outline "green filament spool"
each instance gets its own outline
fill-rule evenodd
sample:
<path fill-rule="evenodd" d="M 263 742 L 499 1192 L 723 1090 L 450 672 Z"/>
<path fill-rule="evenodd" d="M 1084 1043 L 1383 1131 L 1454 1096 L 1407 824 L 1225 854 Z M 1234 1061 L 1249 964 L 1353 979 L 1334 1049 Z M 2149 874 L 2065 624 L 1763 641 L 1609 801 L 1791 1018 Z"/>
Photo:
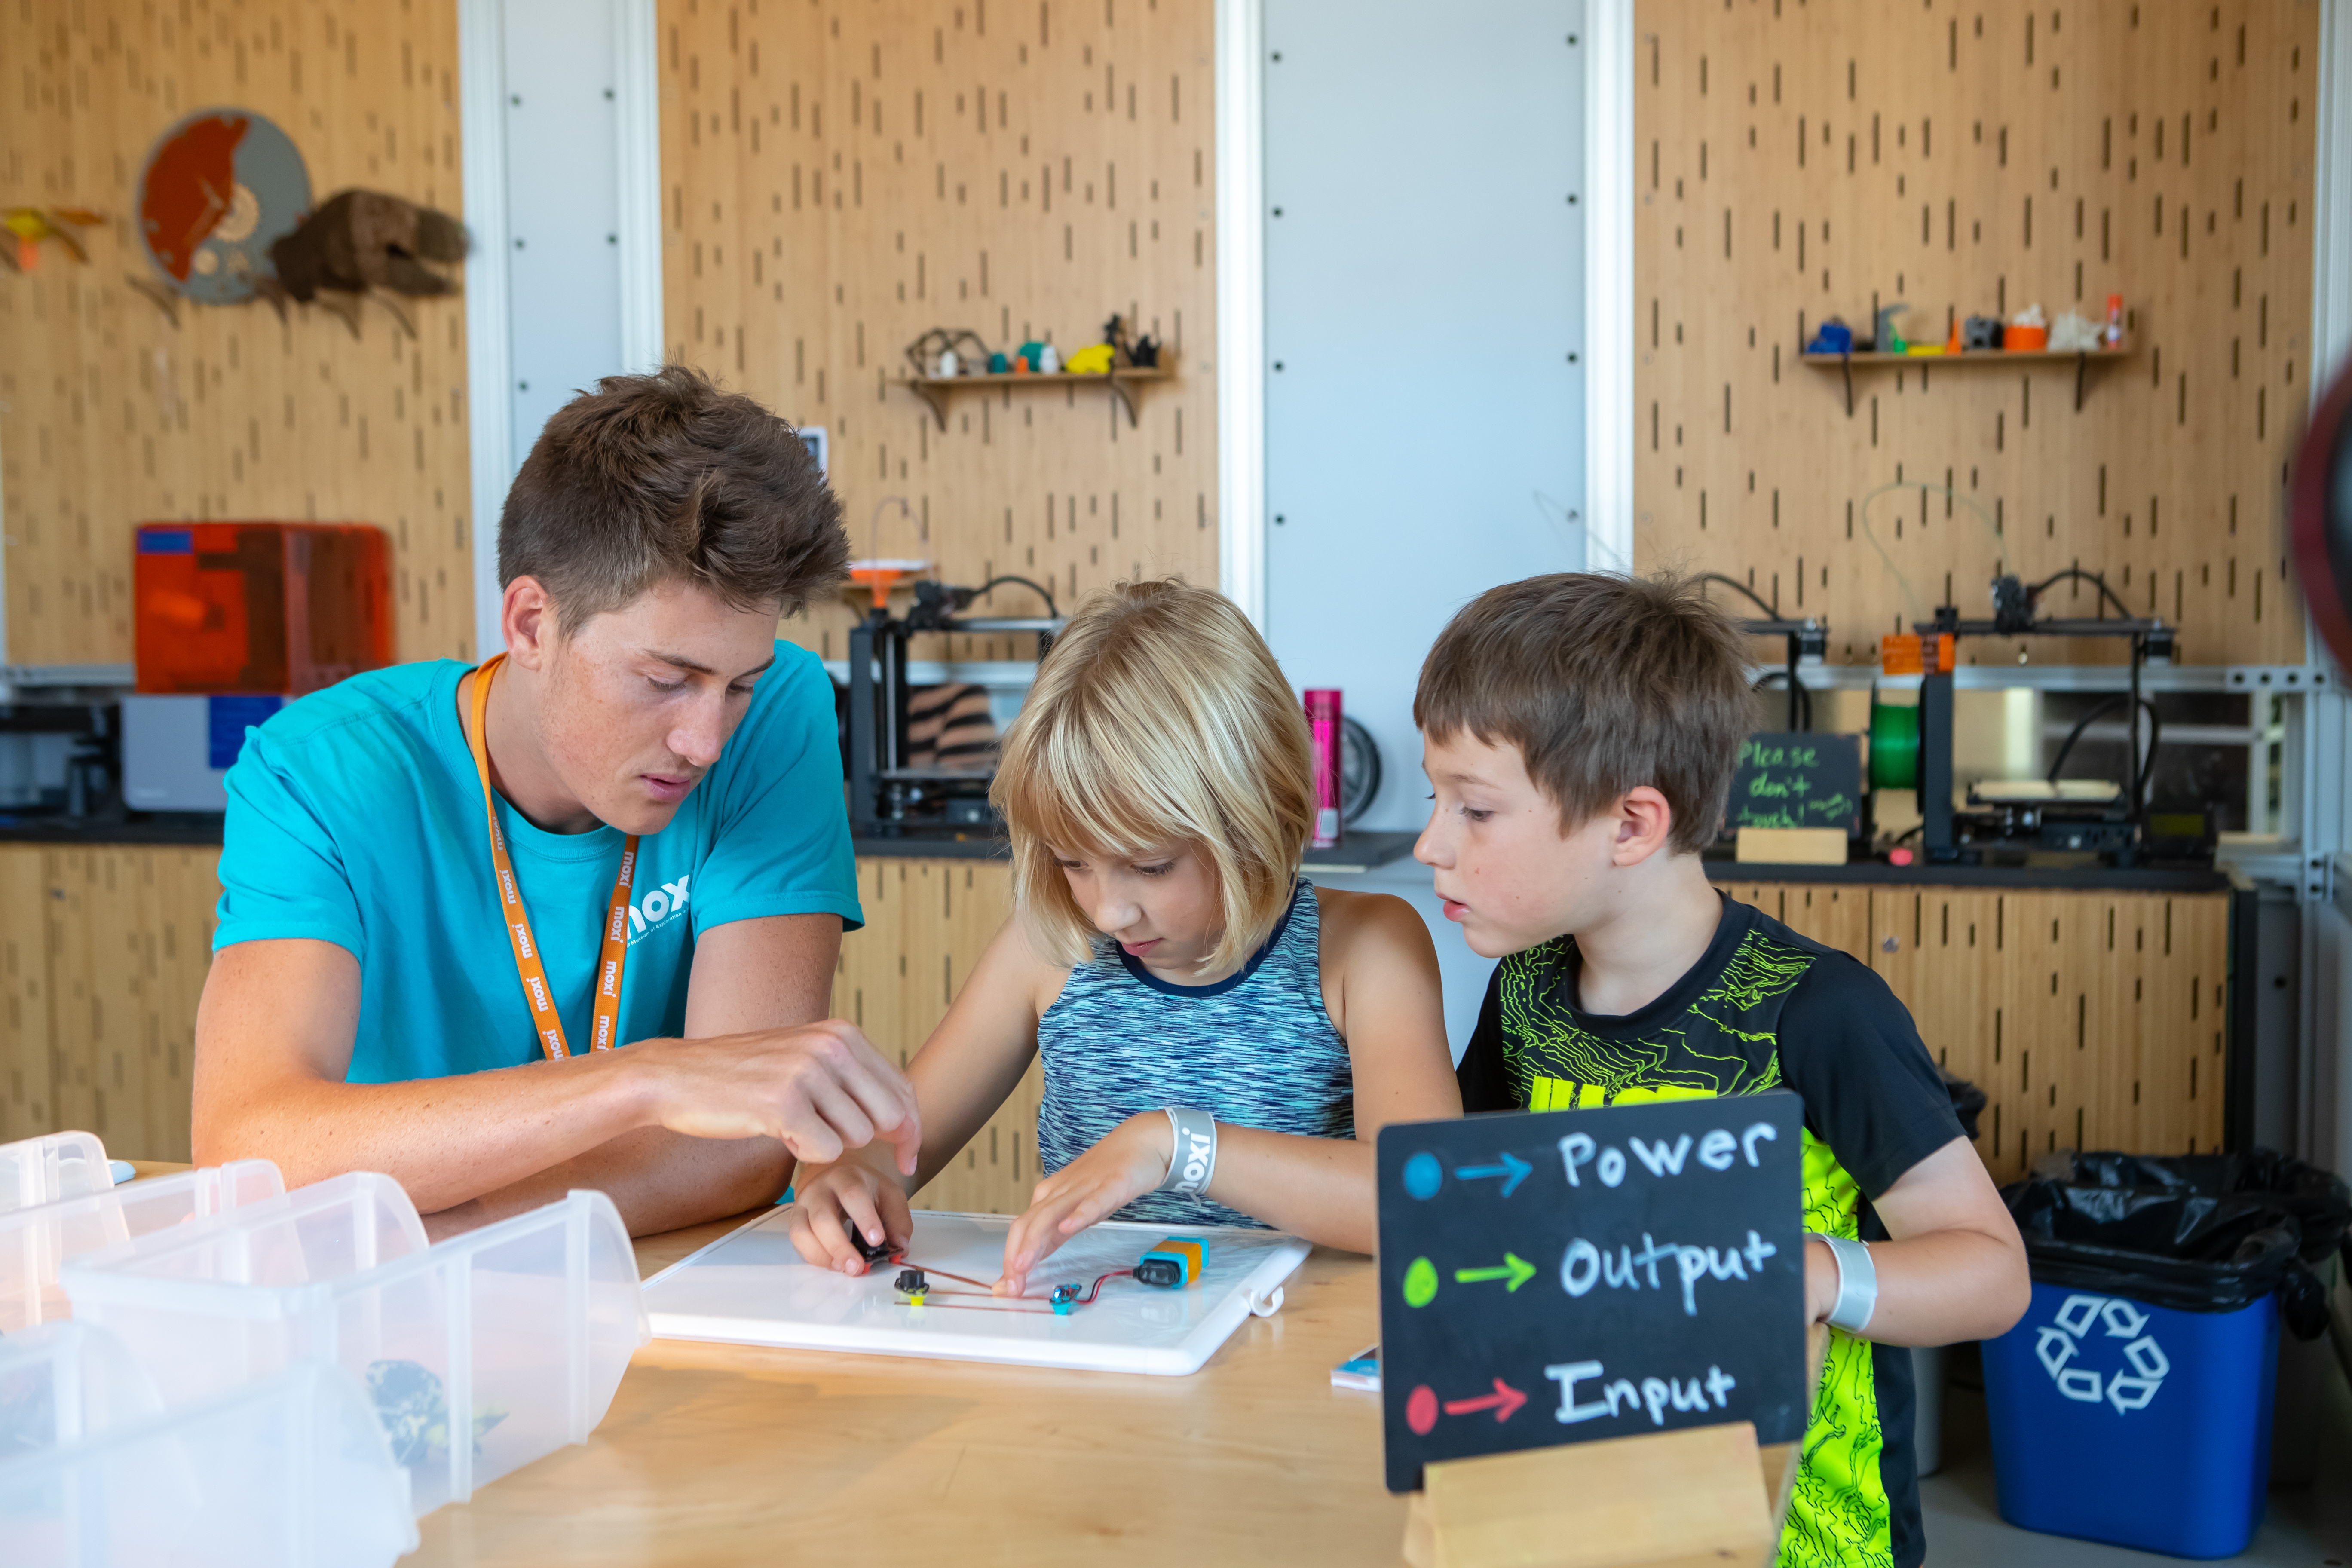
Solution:
<path fill-rule="evenodd" d="M 1918 776 L 1919 720 L 1917 708 L 1885 706 L 1874 700 L 1870 716 L 1869 776 L 1873 789 L 1916 789 Z"/>

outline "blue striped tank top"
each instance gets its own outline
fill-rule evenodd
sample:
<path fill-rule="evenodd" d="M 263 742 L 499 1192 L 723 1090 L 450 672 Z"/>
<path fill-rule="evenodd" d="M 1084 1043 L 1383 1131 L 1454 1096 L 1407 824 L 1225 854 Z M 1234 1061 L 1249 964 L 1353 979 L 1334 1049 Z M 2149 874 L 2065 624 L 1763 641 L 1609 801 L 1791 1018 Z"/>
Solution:
<path fill-rule="evenodd" d="M 1182 986 L 1160 979 L 1108 939 L 1098 939 L 1090 961 L 1075 968 L 1037 1029 L 1045 1073 L 1036 1145 L 1045 1173 L 1060 1171 L 1132 1115 L 1176 1104 L 1206 1110 L 1219 1122 L 1281 1133 L 1333 1138 L 1353 1138 L 1352 1069 L 1348 1047 L 1325 1012 L 1319 976 L 1319 909 L 1312 885 L 1300 878 L 1288 910 L 1261 949 L 1235 973 L 1208 986 Z M 1175 1226 L 1240 1225 L 1266 1228 L 1259 1221 L 1206 1198 L 1155 1192 L 1134 1200 L 1111 1217 Z"/>

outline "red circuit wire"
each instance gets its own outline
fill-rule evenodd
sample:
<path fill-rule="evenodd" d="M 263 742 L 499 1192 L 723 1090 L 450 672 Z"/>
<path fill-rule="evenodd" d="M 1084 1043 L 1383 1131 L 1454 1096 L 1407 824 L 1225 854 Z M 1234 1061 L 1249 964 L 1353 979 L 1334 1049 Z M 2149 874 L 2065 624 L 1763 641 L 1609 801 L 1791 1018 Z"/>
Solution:
<path fill-rule="evenodd" d="M 971 1278 L 911 1262 L 903 1252 L 891 1254 L 888 1262 L 980 1288 L 992 1298 L 993 1292 L 987 1283 Z M 1134 1275 L 1133 1268 L 1111 1271 L 1097 1278 L 1084 1295 L 1075 1298 L 1072 1305 L 1092 1305 L 1097 1299 L 1104 1284 L 1111 1279 Z M 938 1303 L 945 1310 L 1004 1310 L 1034 1314 L 1035 1309 L 999 1299 L 995 1304 L 985 1306 L 966 1306 L 947 1302 Z M 952 1291 L 926 1291 L 929 1296 L 965 1294 Z M 1013 1300 L 1034 1300 L 1034 1298 L 1016 1298 Z"/>

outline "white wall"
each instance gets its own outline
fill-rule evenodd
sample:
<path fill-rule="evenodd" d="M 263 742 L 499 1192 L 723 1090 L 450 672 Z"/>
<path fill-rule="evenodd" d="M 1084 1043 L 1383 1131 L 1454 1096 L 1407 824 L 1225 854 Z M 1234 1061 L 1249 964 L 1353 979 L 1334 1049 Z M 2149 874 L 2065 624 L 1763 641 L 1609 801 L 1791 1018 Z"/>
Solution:
<path fill-rule="evenodd" d="M 1427 816 L 1411 703 L 1422 658 L 1451 614 L 1485 588 L 1535 574 L 1584 566 L 1582 107 L 1581 4 L 1567 0 L 1481 0 L 1437 8 L 1400 0 L 1265 0 L 1263 29 L 1266 636 L 1297 687 L 1340 687 L 1348 712 L 1370 728 L 1384 757 L 1384 787 L 1358 826 L 1418 829 Z M 1458 1049 L 1474 1022 L 1488 969 L 1437 914 L 1425 870 L 1411 864 L 1349 883 L 1413 897 L 1432 924 L 1446 974 L 1449 1028 Z"/>
<path fill-rule="evenodd" d="M 459 0 L 467 218 L 473 243 L 467 274 L 477 635 L 485 652 L 498 645 L 497 523 L 509 483 L 551 413 L 603 376 L 656 366 L 661 359 L 656 43 L 653 0 Z"/>

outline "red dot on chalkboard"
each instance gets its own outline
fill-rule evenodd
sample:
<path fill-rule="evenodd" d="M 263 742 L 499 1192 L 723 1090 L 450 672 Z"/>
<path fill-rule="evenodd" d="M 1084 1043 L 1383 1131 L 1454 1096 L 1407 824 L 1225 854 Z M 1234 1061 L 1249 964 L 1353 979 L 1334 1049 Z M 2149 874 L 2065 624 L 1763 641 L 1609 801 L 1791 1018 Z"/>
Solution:
<path fill-rule="evenodd" d="M 1409 1395 L 1406 1407 L 1406 1420 L 1409 1427 L 1416 1436 L 1424 1436 L 1433 1429 L 1439 1412 L 1437 1397 L 1429 1386 L 1416 1386 Z"/>

